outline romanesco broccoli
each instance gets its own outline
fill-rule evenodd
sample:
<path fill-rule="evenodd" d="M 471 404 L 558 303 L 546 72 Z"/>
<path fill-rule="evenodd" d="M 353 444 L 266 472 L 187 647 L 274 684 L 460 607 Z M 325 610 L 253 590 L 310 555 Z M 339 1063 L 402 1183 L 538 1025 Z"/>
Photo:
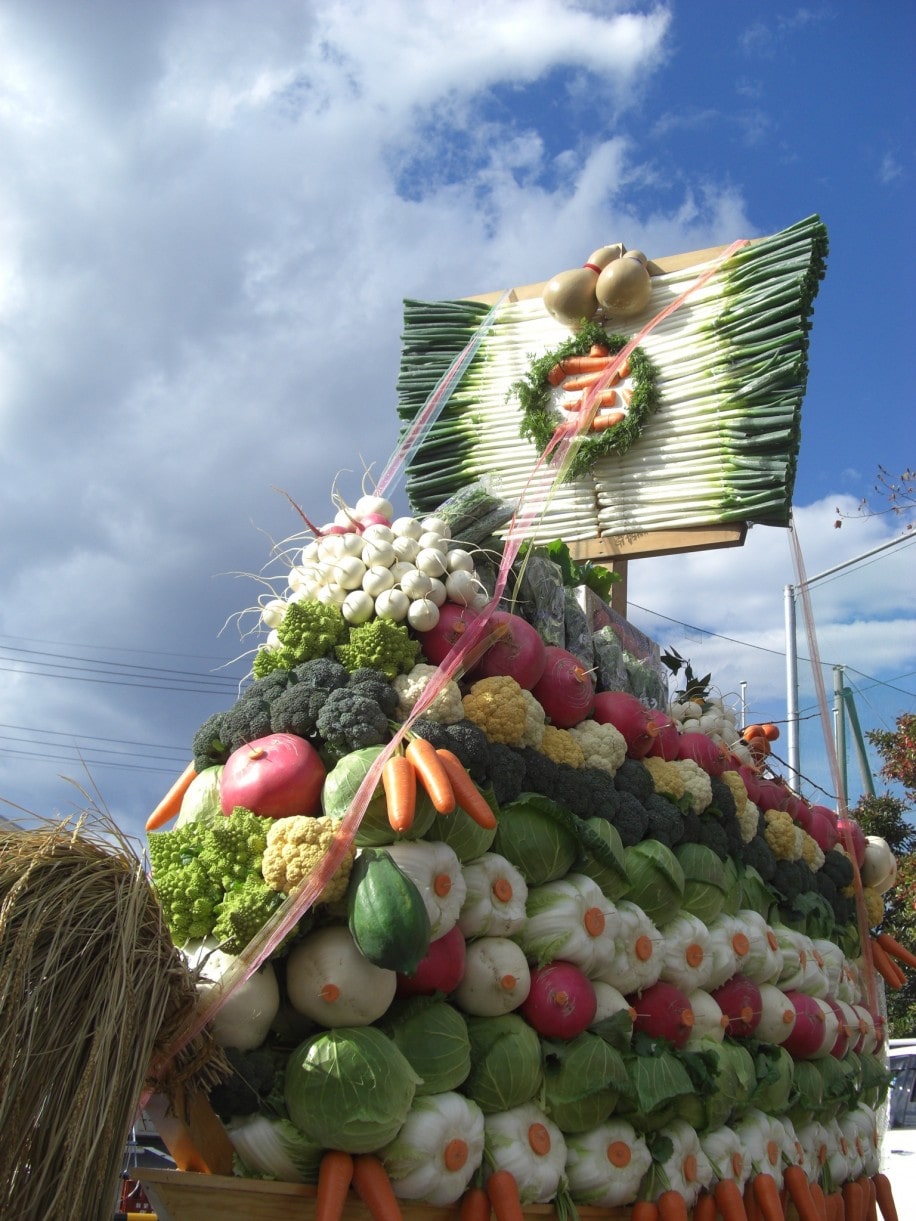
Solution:
<path fill-rule="evenodd" d="M 217 908 L 217 917 L 213 927 L 212 934 L 226 953 L 239 955 L 283 902 L 283 896 L 266 885 L 261 874 L 257 871 L 230 886 Z"/>
<path fill-rule="evenodd" d="M 421 647 L 418 641 L 411 636 L 403 624 L 380 618 L 376 618 L 365 623 L 350 627 L 345 643 L 338 643 L 334 651 L 337 658 L 350 672 L 366 667 L 380 671 L 392 680 L 400 673 L 411 671 Z"/>
<path fill-rule="evenodd" d="M 336 647 L 347 638 L 347 624 L 338 606 L 325 604 L 313 599 L 302 599 L 288 603 L 281 622 L 277 629 L 279 648 L 262 647 L 255 656 L 253 671 L 255 678 L 261 678 L 276 669 L 290 669 L 309 660 L 331 655 Z"/>

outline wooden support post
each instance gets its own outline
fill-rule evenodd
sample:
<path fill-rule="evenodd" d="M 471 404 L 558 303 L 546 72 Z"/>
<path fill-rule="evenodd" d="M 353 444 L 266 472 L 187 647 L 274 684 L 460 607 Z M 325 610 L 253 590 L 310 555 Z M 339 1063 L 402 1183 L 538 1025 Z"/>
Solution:
<path fill-rule="evenodd" d="M 213 1110 L 208 1095 L 199 1089 L 187 1096 L 180 1089 L 172 1108 L 163 1094 L 153 1094 L 144 1107 L 178 1169 L 216 1175 L 232 1175 L 233 1147 L 225 1128 Z"/>

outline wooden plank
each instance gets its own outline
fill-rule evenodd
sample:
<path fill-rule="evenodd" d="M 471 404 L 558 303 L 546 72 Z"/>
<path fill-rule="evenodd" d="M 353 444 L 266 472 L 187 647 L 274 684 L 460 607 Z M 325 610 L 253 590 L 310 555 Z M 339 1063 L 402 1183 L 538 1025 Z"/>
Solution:
<path fill-rule="evenodd" d="M 705 263 L 717 258 L 729 247 L 725 245 L 718 246 L 651 259 L 647 263 L 648 269 L 652 275 L 662 274 Z M 542 296 L 546 281 L 513 288 L 510 294 L 510 300 L 528 300 Z M 496 303 L 502 295 L 501 290 L 469 296 L 465 299 L 491 305 Z"/>
<path fill-rule="evenodd" d="M 639 534 L 611 536 L 569 542 L 568 547 L 573 558 L 580 561 L 587 560 L 612 566 L 618 561 L 711 549 L 742 546 L 745 540 L 748 528 L 747 523 L 734 524 L 664 529 Z"/>
<path fill-rule="evenodd" d="M 137 1170 L 137 1176 L 161 1221 L 258 1221 L 314 1221 L 315 1190 L 313 1186 L 155 1169 Z M 404 1201 L 402 1205 L 404 1221 L 458 1221 L 460 1205 L 441 1207 Z M 583 1221 L 630 1221 L 631 1209 L 622 1207 L 604 1209 L 582 1206 L 578 1210 Z M 352 1191 L 348 1196 L 340 1221 L 372 1221 L 371 1213 Z M 544 1221 L 555 1216 L 553 1205 L 526 1205 L 523 1215 L 533 1221 Z"/>
<path fill-rule="evenodd" d="M 176 1097 L 174 1107 L 170 1107 L 168 1099 L 160 1094 L 153 1094 L 144 1107 L 179 1170 L 217 1175 L 229 1175 L 232 1168 L 233 1148 L 226 1129 L 212 1108 L 208 1095 L 198 1089 L 188 1098 L 186 1107 L 180 1092 Z"/>

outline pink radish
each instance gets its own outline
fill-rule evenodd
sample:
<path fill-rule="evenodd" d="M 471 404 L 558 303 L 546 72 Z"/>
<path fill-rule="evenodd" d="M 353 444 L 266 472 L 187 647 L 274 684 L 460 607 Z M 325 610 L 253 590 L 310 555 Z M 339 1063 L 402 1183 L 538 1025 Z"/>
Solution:
<path fill-rule="evenodd" d="M 439 618 L 435 626 L 429 630 L 416 633 L 423 653 L 429 663 L 440 666 L 452 649 L 460 640 L 478 614 L 475 610 L 447 600 L 439 609 Z"/>
<path fill-rule="evenodd" d="M 532 693 L 541 705 L 552 724 L 560 728 L 571 728 L 591 716 L 596 699 L 593 679 L 573 654 L 556 646 L 545 646 L 545 666 L 541 677 L 532 689 Z"/>
<path fill-rule="evenodd" d="M 486 640 L 491 642 L 471 672 L 474 679 L 497 676 L 511 676 L 523 689 L 531 690 L 542 676 L 547 661 L 546 646 L 535 628 L 520 616 L 507 611 L 496 610 L 491 615 L 487 624 Z"/>
<path fill-rule="evenodd" d="M 465 940 L 457 924 L 449 932 L 431 943 L 424 958 L 420 961 L 415 972 L 410 976 L 397 973 L 397 993 L 402 996 L 419 995 L 431 995 L 437 992 L 450 993 L 458 986 L 464 974 L 466 955 Z"/>
<path fill-rule="evenodd" d="M 641 759 L 645 757 L 658 734 L 658 727 L 653 716 L 638 698 L 629 693 L 605 691 L 597 694 L 594 701 L 593 718 L 600 723 L 610 723 L 621 733 L 627 744 L 627 754 L 632 758 Z"/>
<path fill-rule="evenodd" d="M 519 1010 L 532 1027 L 542 1036 L 550 1038 L 573 1038 L 587 1029 L 594 1019 L 597 1008 L 597 999 L 592 983 L 580 968 L 566 961 L 557 960 L 545 966 L 532 968 L 529 993 Z"/>
<path fill-rule="evenodd" d="M 628 1003 L 637 1011 L 633 1029 L 646 1033 L 654 1038 L 664 1038 L 678 1048 L 684 1047 L 689 1037 L 694 1023 L 694 1016 L 688 996 L 675 986 L 664 981 L 658 981 L 639 992 L 628 996 Z"/>
<path fill-rule="evenodd" d="M 223 813 L 228 815 L 236 807 L 241 806 L 263 817 L 280 818 L 295 815 L 315 815 L 321 812 L 321 794 L 326 774 L 326 768 L 318 752 L 304 739 L 296 735 L 277 733 L 257 739 L 240 747 L 230 755 L 225 764 L 220 779 L 220 802 Z"/>

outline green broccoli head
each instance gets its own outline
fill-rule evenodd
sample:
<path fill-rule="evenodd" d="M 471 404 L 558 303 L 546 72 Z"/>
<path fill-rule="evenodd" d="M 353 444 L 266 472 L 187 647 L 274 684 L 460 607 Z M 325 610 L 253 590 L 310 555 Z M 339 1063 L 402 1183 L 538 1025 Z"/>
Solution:
<path fill-rule="evenodd" d="M 677 806 L 661 794 L 651 793 L 645 804 L 648 815 L 647 837 L 658 841 L 673 849 L 683 838 L 685 827 L 682 813 Z"/>
<path fill-rule="evenodd" d="M 410 671 L 416 662 L 420 649 L 419 641 L 411 637 L 406 626 L 386 619 L 377 618 L 366 623 L 350 627 L 346 643 L 338 643 L 334 650 L 336 658 L 351 672 L 364 668 L 371 668 L 382 672 L 388 679 L 393 680 L 398 674 Z"/>
<path fill-rule="evenodd" d="M 219 1117 L 226 1123 L 233 1118 L 247 1115 L 267 1109 L 266 1104 L 282 1081 L 283 1063 L 271 1049 L 263 1046 L 252 1050 L 242 1050 L 232 1047 L 224 1048 L 225 1054 L 231 1070 L 230 1076 L 211 1089 L 209 1096 L 211 1104 Z"/>
<path fill-rule="evenodd" d="M 227 725 L 225 712 L 217 712 L 208 717 L 197 730 L 192 741 L 192 752 L 194 760 L 195 771 L 199 773 L 208 767 L 224 763 L 231 752 L 231 735 Z"/>
<path fill-rule="evenodd" d="M 649 814 L 642 802 L 631 792 L 624 789 L 618 792 L 616 811 L 608 820 L 617 830 L 624 847 L 632 846 L 642 841 L 646 835 L 649 823 Z"/>
<path fill-rule="evenodd" d="M 654 784 L 651 774 L 641 761 L 626 757 L 614 775 L 615 785 L 618 791 L 630 793 L 643 804 L 654 791 Z"/>
<path fill-rule="evenodd" d="M 358 686 L 338 689 L 328 694 L 318 715 L 316 725 L 318 734 L 331 752 L 341 756 L 360 749 L 385 743 L 391 737 L 389 719 L 376 700 L 362 693 L 363 688 Z"/>
<path fill-rule="evenodd" d="M 258 695 L 248 695 L 239 699 L 226 714 L 224 720 L 232 752 L 246 744 L 268 735 L 271 731 L 271 705 Z"/>
<path fill-rule="evenodd" d="M 448 725 L 444 725 L 422 716 L 413 723 L 412 730 L 416 735 L 429 741 L 438 749 L 447 749 L 453 752 L 477 784 L 484 785 L 491 779 L 491 754 L 492 746 L 483 730 L 473 722 L 467 719 Z M 524 764 L 520 761 L 523 775 Z"/>

